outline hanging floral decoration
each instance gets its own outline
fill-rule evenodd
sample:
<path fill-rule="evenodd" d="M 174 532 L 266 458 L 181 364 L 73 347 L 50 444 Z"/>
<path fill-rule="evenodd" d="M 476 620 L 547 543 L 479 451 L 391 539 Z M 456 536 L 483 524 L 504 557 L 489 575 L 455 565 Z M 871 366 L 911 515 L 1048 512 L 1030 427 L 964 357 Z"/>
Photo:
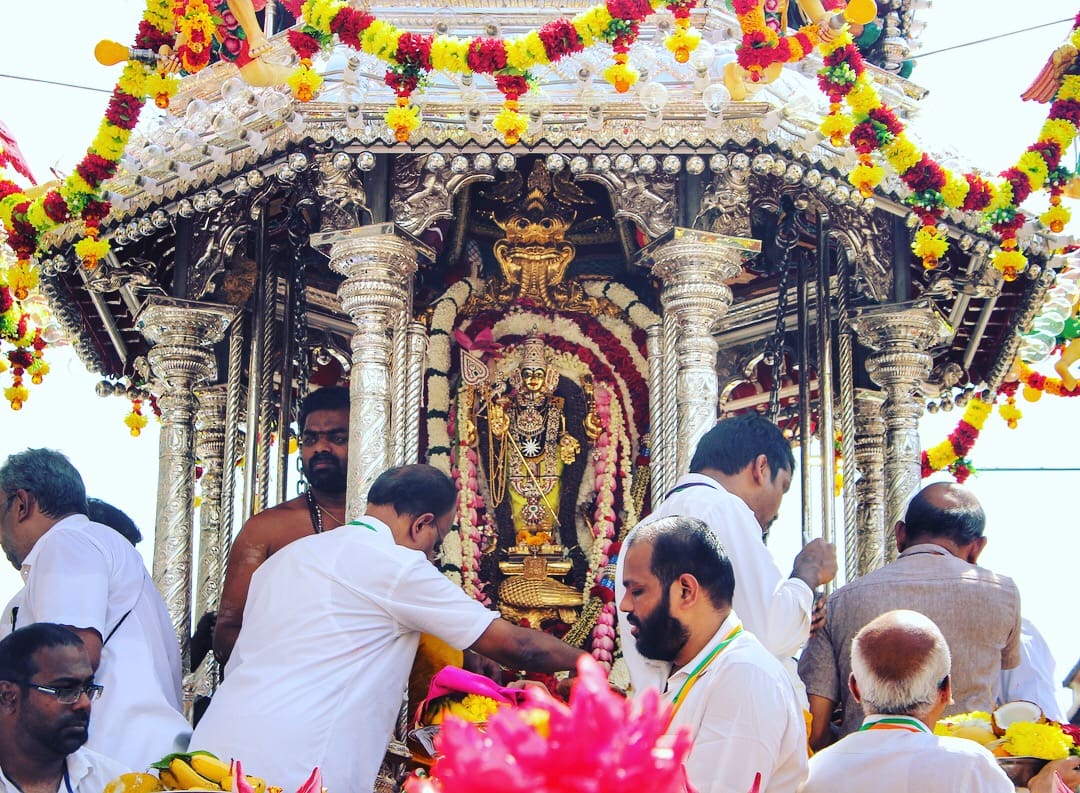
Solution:
<path fill-rule="evenodd" d="M 110 211 L 110 204 L 103 199 L 103 183 L 114 175 L 146 99 L 152 96 L 158 102 L 176 93 L 178 81 L 136 61 L 128 61 L 112 93 L 102 122 L 83 159 L 59 186 L 32 197 L 11 180 L 0 178 L 0 219 L 7 231 L 9 244 L 20 261 L 29 260 L 37 252 L 42 235 L 61 224 L 77 219 L 84 224 L 84 237 L 74 248 L 87 268 L 93 269 L 110 250 L 109 242 L 98 238 L 100 223 Z M 174 43 L 174 8 L 171 0 L 149 0 L 134 43 L 135 48 L 154 49 Z M 200 0 L 192 0 L 194 14 L 201 14 Z"/>
<path fill-rule="evenodd" d="M 132 409 L 130 413 L 125 416 L 124 421 L 133 437 L 138 437 L 149 421 L 142 411 L 142 406 L 143 400 L 140 398 L 135 398 L 131 400 L 132 404 Z"/>
<path fill-rule="evenodd" d="M 819 86 L 830 100 L 830 113 L 823 119 L 820 130 L 837 147 L 849 141 L 859 155 L 859 163 L 848 176 L 851 183 L 865 195 L 871 194 L 884 175 L 874 159 L 885 159 L 912 192 L 904 199 L 922 221 L 911 245 L 926 269 L 935 269 L 948 248 L 947 237 L 937 223 L 949 209 L 981 213 L 1002 242 L 992 261 L 1006 280 L 1013 281 L 1026 266 L 1026 256 L 1018 250 L 1016 236 L 1026 219 L 1017 207 L 1033 192 L 1045 188 L 1051 192 L 1051 208 L 1040 218 L 1051 230 L 1060 231 L 1068 221 L 1069 211 L 1061 205 L 1060 195 L 1071 174 L 1061 163 L 1062 156 L 1075 139 L 1080 118 L 1080 75 L 1065 74 L 1037 141 L 1026 149 L 1015 165 L 1002 172 L 1000 181 L 992 182 L 974 174 L 956 174 L 943 167 L 908 138 L 903 123 L 881 99 L 849 32 L 845 32 L 822 44 L 823 67 L 819 72 Z M 1080 14 L 1070 37 L 1074 46 L 1080 46 Z M 845 101 L 850 115 L 841 112 Z"/>
<path fill-rule="evenodd" d="M 517 143 L 529 124 L 520 111 L 519 101 L 535 81 L 530 70 L 602 43 L 611 45 L 614 64 L 603 71 L 605 77 L 618 91 L 625 92 L 637 81 L 638 73 L 628 62 L 628 51 L 638 36 L 640 23 L 658 8 L 667 7 L 675 15 L 675 28 L 665 43 L 678 60 L 685 61 L 700 42 L 700 34 L 689 26 L 689 16 L 697 0 L 606 0 L 569 18 L 561 17 L 518 37 L 478 36 L 473 38 L 408 32 L 339 0 L 307 0 L 297 9 L 303 15 L 303 26 L 289 33 L 289 41 L 302 63 L 290 83 L 298 100 L 308 101 L 317 89 L 308 75 L 311 55 L 332 45 L 335 36 L 344 45 L 378 58 L 387 64 L 386 81 L 398 97 L 384 118 L 398 141 L 405 142 L 421 122 L 419 109 L 411 101 L 412 94 L 422 87 L 432 70 L 460 74 L 482 74 L 492 79 L 505 100 L 492 124 L 509 146 Z"/>
<path fill-rule="evenodd" d="M 921 470 L 923 479 L 937 471 L 949 470 L 961 484 L 974 469 L 967 457 L 974 446 L 985 423 L 993 408 L 993 404 L 979 398 L 972 398 L 968 403 L 962 418 L 956 427 L 946 440 L 923 451 L 921 458 Z"/>
<path fill-rule="evenodd" d="M 1066 388 L 1060 378 L 1046 376 L 1039 373 L 1022 361 L 1018 361 L 1019 382 L 1025 386 L 1025 396 L 1027 396 L 1026 389 L 1031 389 L 1036 392 L 1049 394 L 1053 396 L 1068 397 L 1075 397 L 1080 396 L 1080 384 L 1071 390 Z M 1036 401 L 1029 396 L 1029 401 Z"/>
<path fill-rule="evenodd" d="M 820 42 L 817 25 L 807 25 L 792 35 L 783 35 L 779 3 L 762 0 L 732 0 L 731 5 L 738 19 L 742 34 L 742 39 L 736 50 L 737 63 L 748 72 L 753 83 L 763 80 L 765 71 L 775 64 L 796 63 L 808 56 Z"/>

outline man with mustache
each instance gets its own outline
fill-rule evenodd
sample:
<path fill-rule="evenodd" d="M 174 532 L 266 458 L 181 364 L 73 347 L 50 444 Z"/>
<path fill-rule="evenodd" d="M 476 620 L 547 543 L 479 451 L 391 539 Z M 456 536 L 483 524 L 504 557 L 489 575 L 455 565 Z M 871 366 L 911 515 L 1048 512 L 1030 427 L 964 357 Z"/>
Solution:
<path fill-rule="evenodd" d="M 65 626 L 83 641 L 96 679 L 106 688 L 90 725 L 88 747 L 132 768 L 144 768 L 166 753 L 185 750 L 192 730 L 182 713 L 180 644 L 164 602 L 135 548 L 112 528 L 89 520 L 85 486 L 79 473 L 63 454 L 50 449 L 29 449 L 9 456 L 0 467 L 0 543 L 7 558 L 26 582 L 14 601 L 12 630 L 47 621 Z"/>
<path fill-rule="evenodd" d="M 619 603 L 639 653 L 662 667 L 665 678 L 661 690 L 673 709 L 668 731 L 688 729 L 695 743 L 685 767 L 691 784 L 702 793 L 791 793 L 805 780 L 807 769 L 805 722 L 796 701 L 793 684 L 779 661 L 743 626 L 731 606 L 736 583 L 731 561 L 705 523 L 693 517 L 675 516 L 649 520 L 636 527 L 627 544 L 622 581 L 625 593 Z"/>
<path fill-rule="evenodd" d="M 103 687 L 95 683 L 89 656 L 79 636 L 63 626 L 51 623 L 36 623 L 15 631 L 0 642 L 0 789 L 8 793 L 100 793 L 110 780 L 130 770 L 113 760 L 86 748 L 92 700 L 101 694 Z"/>
<path fill-rule="evenodd" d="M 348 458 L 349 392 L 345 387 L 326 387 L 313 391 L 303 400 L 298 419 L 302 473 L 309 484 L 304 494 L 255 515 L 246 522 L 233 543 L 229 557 L 214 633 L 213 648 L 218 661 L 224 665 L 230 656 L 240 631 L 251 578 L 257 568 L 279 550 L 297 539 L 333 529 L 344 524 Z"/>

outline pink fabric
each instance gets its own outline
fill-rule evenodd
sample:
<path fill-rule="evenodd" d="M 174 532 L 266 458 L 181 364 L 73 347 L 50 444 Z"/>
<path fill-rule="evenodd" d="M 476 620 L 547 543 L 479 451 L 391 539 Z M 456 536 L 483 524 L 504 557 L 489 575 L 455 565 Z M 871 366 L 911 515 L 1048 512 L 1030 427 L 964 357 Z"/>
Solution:
<path fill-rule="evenodd" d="M 1063 782 L 1059 774 L 1055 771 L 1054 776 L 1054 793 L 1072 793 L 1071 789 Z"/>
<path fill-rule="evenodd" d="M 451 694 L 475 694 L 487 697 L 503 704 L 520 704 L 524 699 L 524 690 L 504 687 L 487 677 L 457 667 L 446 666 L 436 673 L 432 679 L 426 699 L 420 706 L 419 710 L 421 714 L 431 701 L 440 697 Z"/>

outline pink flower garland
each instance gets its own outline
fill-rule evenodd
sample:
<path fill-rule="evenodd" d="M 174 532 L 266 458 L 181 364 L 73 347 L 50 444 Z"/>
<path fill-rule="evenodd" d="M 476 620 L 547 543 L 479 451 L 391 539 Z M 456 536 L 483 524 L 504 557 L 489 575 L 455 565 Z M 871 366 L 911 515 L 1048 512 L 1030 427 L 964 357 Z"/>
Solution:
<path fill-rule="evenodd" d="M 617 403 L 613 402 L 611 393 L 605 385 L 599 384 L 594 391 L 596 412 L 602 428 L 593 452 L 596 489 L 596 500 L 592 528 L 594 547 L 590 557 L 590 582 L 595 586 L 601 586 L 610 557 L 611 546 L 616 534 L 615 526 L 617 519 L 614 506 L 617 485 L 618 447 L 622 436 L 621 421 L 614 421 L 615 433 L 612 432 L 614 413 L 617 420 L 620 411 Z M 615 605 L 613 601 L 605 601 L 592 633 L 592 655 L 606 670 L 611 668 L 615 646 Z"/>

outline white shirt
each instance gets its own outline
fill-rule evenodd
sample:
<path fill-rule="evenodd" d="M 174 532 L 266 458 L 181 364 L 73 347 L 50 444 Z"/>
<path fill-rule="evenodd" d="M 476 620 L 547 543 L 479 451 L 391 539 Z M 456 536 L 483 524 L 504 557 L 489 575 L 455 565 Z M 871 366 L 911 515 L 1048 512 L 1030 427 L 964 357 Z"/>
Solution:
<path fill-rule="evenodd" d="M 1020 664 L 1012 669 L 1003 669 L 1001 675 L 999 701 L 1004 702 L 1023 700 L 1036 703 L 1047 718 L 1060 722 L 1066 721 L 1056 696 L 1055 677 L 1055 662 L 1045 640 L 1034 624 L 1026 618 L 1021 619 Z"/>
<path fill-rule="evenodd" d="M 57 793 L 102 793 L 107 783 L 125 773 L 129 773 L 131 769 L 110 758 L 88 749 L 84 746 L 67 756 L 67 779 L 60 782 Z M 21 789 L 14 784 L 0 769 L 0 793 L 22 793 Z"/>
<path fill-rule="evenodd" d="M 694 743 L 685 767 L 691 783 L 701 793 L 748 793 L 760 773 L 759 793 L 793 793 L 807 774 L 807 736 L 805 719 L 795 700 L 792 683 L 780 664 L 749 631 L 741 631 L 703 670 L 695 685 L 687 685 L 669 730 L 688 724 Z M 671 703 L 694 671 L 740 623 L 733 611 L 710 641 L 696 657 L 668 678 L 664 696 Z"/>
<path fill-rule="evenodd" d="M 735 579 L 732 608 L 741 616 L 745 628 L 754 634 L 765 648 L 779 659 L 790 677 L 800 705 L 807 708 L 805 689 L 798 675 L 794 657 L 808 638 L 814 593 L 804 580 L 784 577 L 762 540 L 760 526 L 749 506 L 710 477 L 698 474 L 687 474 L 679 479 L 673 491 L 644 522 L 663 517 L 682 515 L 701 519 L 714 534 L 732 563 Z M 644 658 L 638 651 L 625 614 L 619 610 L 618 619 L 621 644 L 634 689 L 661 687 L 665 674 L 663 665 Z M 625 552 L 618 555 L 615 585 L 616 604 L 621 603 L 626 590 L 622 581 Z M 628 546 L 637 531 L 635 526 L 624 542 L 624 548 Z"/>
<path fill-rule="evenodd" d="M 180 650 L 167 609 L 135 548 L 114 529 L 90 521 L 86 515 L 72 515 L 54 524 L 35 544 L 21 566 L 25 584 L 16 621 L 17 629 L 36 622 L 52 622 L 97 631 L 105 642 L 95 680 L 105 688 L 93 706 L 87 747 L 134 769 L 143 770 L 169 752 L 186 750 L 191 728 L 181 712 Z"/>
<path fill-rule="evenodd" d="M 265 778 L 269 784 L 295 791 L 318 765 L 328 791 L 371 791 L 398 715 L 421 632 L 432 634 L 461 650 L 473 645 L 498 615 L 471 599 L 437 570 L 423 553 L 396 544 L 389 527 L 367 515 L 359 522 L 292 542 L 259 567 L 252 579 L 241 631 L 225 671 L 224 680 L 192 736 L 191 748 L 209 750 L 223 759 L 240 758 L 247 772 Z"/>
<path fill-rule="evenodd" d="M 907 719 L 910 730 L 897 723 L 895 729 L 872 729 L 853 732 L 810 758 L 809 778 L 799 793 L 960 793 L 1014 793 L 1015 787 L 988 750 L 976 742 L 968 739 L 934 735 L 923 723 L 907 717 L 869 716 L 863 723 L 865 727 L 887 719 L 894 721 Z"/>

